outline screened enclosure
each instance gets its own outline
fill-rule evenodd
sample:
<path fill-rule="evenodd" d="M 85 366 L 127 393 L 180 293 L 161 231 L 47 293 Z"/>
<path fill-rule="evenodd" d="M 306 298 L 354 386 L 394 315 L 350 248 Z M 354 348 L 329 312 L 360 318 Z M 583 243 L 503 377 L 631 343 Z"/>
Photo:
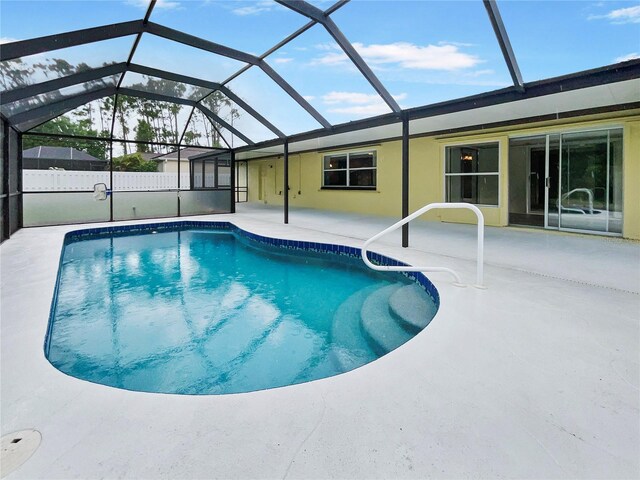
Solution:
<path fill-rule="evenodd" d="M 607 27 L 613 22 L 634 24 L 629 1 L 612 7 L 593 5 L 579 11 L 564 2 L 555 2 L 557 17 L 543 18 L 535 3 L 476 0 L 468 2 L 362 1 L 279 1 L 22 2 L 7 0 L 0 3 L 3 43 L 0 48 L 0 114 L 2 118 L 2 239 L 21 227 L 233 212 L 235 203 L 248 200 L 248 160 L 271 155 L 284 155 L 286 183 L 288 153 L 456 130 L 571 110 L 625 108 L 639 101 L 635 87 L 640 65 L 626 50 L 637 41 L 637 29 Z M 498 179 L 492 146 L 472 145 L 468 151 L 450 152 L 452 158 L 470 157 L 461 163 L 447 162 L 447 199 L 492 205 L 497 201 Z M 375 188 L 376 157 L 324 159 L 323 188 Z M 618 204 L 614 156 L 604 162 L 612 168 L 596 203 Z M 403 142 L 403 175 L 402 212 L 408 214 L 408 142 Z M 542 97 L 585 89 L 585 95 L 564 96 L 562 102 L 540 102 Z M 571 36 L 558 27 L 558 23 L 588 25 Z M 568 185 L 579 175 L 566 170 Z M 610 136 L 606 148 L 616 149 L 616 139 Z M 610 85 L 596 96 L 586 91 Z M 597 52 L 583 46 L 599 41 Z M 288 193 L 284 188 L 285 222 Z"/>

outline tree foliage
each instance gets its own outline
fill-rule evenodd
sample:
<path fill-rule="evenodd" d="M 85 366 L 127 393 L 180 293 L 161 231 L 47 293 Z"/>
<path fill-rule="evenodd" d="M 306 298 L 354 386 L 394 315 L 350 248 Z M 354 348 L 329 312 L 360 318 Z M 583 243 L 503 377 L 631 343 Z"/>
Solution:
<path fill-rule="evenodd" d="M 127 141 L 133 139 L 149 144 L 137 144 L 134 150 L 142 152 L 162 152 L 167 149 L 157 144 L 177 144 L 181 139 L 184 144 L 217 147 L 225 146 L 220 134 L 223 127 L 210 119 L 198 109 L 194 109 L 186 129 L 183 124 L 190 112 L 188 106 L 122 95 L 117 95 L 117 106 L 114 97 L 106 97 L 99 101 L 95 101 L 44 124 L 35 130 L 40 132 L 103 137 L 110 137 L 113 119 L 117 128 L 113 135 Z M 175 97 L 201 101 L 202 105 L 231 124 L 241 115 L 231 102 L 222 92 L 143 75 L 143 81 L 126 86 L 131 89 Z M 20 59 L 0 63 L 0 83 L 4 91 L 92 69 L 85 63 L 74 65 L 61 58 L 46 58 L 32 64 Z M 60 91 L 53 91 L 24 101 L 21 111 L 62 100 L 66 96 Z M 82 85 L 86 92 L 114 85 L 114 78 L 102 78 Z M 124 154 L 129 154 L 131 149 L 128 143 L 122 142 Z M 81 148 L 99 158 L 104 158 L 104 153 L 96 155 L 86 148 Z"/>
<path fill-rule="evenodd" d="M 94 141 L 78 138 L 44 137 L 25 134 L 23 137 L 23 150 L 25 150 L 42 145 L 74 148 L 78 150 L 84 151 L 97 158 L 103 160 L 108 160 L 107 155 L 107 142 L 103 141 Z M 40 126 L 37 131 L 41 133 L 60 135 L 91 137 L 98 137 L 98 132 L 89 128 L 90 124 L 82 121 L 75 121 L 65 116 L 60 116 Z"/>
<path fill-rule="evenodd" d="M 140 172 L 157 172 L 157 163 L 152 160 L 145 160 L 140 152 L 133 153 L 113 158 L 113 171 Z"/>
<path fill-rule="evenodd" d="M 154 139 L 154 131 L 151 125 L 147 121 L 143 119 L 139 119 L 136 127 L 135 128 L 136 135 L 135 140 L 139 142 L 146 142 L 136 144 L 137 152 L 150 152 L 150 144 Z"/>

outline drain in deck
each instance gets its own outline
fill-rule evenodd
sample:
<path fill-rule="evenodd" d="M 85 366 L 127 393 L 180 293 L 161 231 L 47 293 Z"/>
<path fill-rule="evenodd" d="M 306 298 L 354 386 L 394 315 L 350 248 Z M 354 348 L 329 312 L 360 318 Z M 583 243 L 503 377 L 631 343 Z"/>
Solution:
<path fill-rule="evenodd" d="M 15 432 L 5 435 L 1 438 L 0 471 L 0 478 L 3 478 L 26 462 L 40 445 L 41 441 L 41 434 L 36 430 L 30 429 Z"/>

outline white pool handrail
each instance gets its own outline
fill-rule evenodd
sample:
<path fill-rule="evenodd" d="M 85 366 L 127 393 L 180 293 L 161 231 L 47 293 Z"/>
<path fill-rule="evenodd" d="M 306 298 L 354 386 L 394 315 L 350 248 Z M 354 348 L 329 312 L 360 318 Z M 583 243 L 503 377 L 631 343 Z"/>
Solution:
<path fill-rule="evenodd" d="M 566 207 L 563 205 L 563 201 L 569 198 L 573 194 L 578 192 L 587 193 L 588 199 L 588 203 L 589 213 L 593 214 L 594 210 L 593 206 L 594 202 L 594 195 L 592 190 L 587 188 L 576 188 L 562 195 L 560 200 L 556 202 L 556 206 L 559 203 L 560 208 L 563 209 L 583 214 L 587 213 L 582 209 L 574 207 Z"/>
<path fill-rule="evenodd" d="M 383 236 L 395 230 L 414 219 L 433 209 L 467 209 L 473 211 L 476 215 L 478 220 L 477 227 L 477 267 L 476 288 L 485 288 L 483 284 L 484 230 L 484 217 L 481 211 L 474 205 L 466 203 L 431 203 L 421 208 L 405 218 L 399 221 L 367 240 L 363 245 L 361 251 L 361 255 L 364 262 L 369 268 L 380 271 L 401 271 L 424 272 L 445 272 L 451 274 L 455 279 L 454 285 L 460 286 L 464 286 L 458 274 L 452 269 L 445 267 L 426 267 L 374 265 L 367 256 L 369 245 Z"/>

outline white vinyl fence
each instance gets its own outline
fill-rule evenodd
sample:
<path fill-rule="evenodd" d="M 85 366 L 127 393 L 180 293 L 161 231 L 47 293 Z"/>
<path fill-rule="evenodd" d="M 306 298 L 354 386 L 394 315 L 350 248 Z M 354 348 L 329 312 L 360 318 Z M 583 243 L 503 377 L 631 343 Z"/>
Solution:
<path fill-rule="evenodd" d="M 46 191 L 50 192 L 61 191 L 93 191 L 94 185 L 98 183 L 110 184 L 110 173 L 101 171 L 34 170 L 23 170 L 23 192 L 30 192 Z M 113 172 L 113 191 L 174 190 L 178 188 L 178 177 L 177 173 L 152 172 Z M 180 189 L 190 189 L 190 173 L 180 173 Z M 218 180 L 220 186 L 228 186 L 230 181 L 230 175 L 226 173 L 219 173 Z M 198 186 L 202 185 L 202 173 L 195 173 L 194 178 L 194 184 Z M 205 174 L 206 185 L 214 185 L 214 174 Z"/>

